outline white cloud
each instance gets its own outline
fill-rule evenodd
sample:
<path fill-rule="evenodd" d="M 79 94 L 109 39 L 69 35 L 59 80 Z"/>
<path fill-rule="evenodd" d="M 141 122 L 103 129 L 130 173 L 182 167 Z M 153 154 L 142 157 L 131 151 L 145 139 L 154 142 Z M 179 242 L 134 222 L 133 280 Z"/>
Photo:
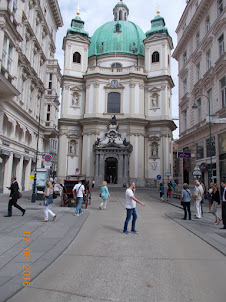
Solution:
<path fill-rule="evenodd" d="M 80 17 L 85 23 L 84 29 L 92 36 L 95 30 L 100 26 L 107 22 L 113 20 L 113 8 L 120 0 L 92 0 L 94 1 L 86 0 L 81 1 L 75 0 L 58 0 L 64 22 L 64 26 L 58 30 L 56 44 L 57 47 L 56 56 L 63 71 L 64 55 L 62 49 L 63 38 L 66 34 L 67 29 L 70 28 L 71 21 L 76 15 L 77 7 L 78 3 L 80 7 Z M 157 8 L 160 10 L 160 14 L 165 20 L 166 26 L 173 40 L 174 48 L 177 44 L 175 31 L 186 4 L 186 0 L 154 0 L 150 1 L 144 0 L 124 0 L 124 3 L 129 7 L 129 20 L 137 24 L 145 32 L 151 28 L 150 22 L 156 15 Z M 178 117 L 178 99 L 177 62 L 172 58 L 172 77 L 175 84 L 175 87 L 172 92 L 172 105 L 173 117 Z M 174 132 L 174 137 L 178 137 L 179 134 L 178 129 Z M 174 122 L 178 125 L 178 121 Z"/>

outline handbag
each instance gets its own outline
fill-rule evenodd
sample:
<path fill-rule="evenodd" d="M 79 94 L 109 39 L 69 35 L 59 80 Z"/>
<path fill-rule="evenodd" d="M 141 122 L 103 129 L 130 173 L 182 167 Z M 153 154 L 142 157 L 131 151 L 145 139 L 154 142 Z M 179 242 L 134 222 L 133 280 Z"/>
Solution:
<path fill-rule="evenodd" d="M 22 197 L 22 194 L 19 190 L 18 193 L 18 199 Z"/>
<path fill-rule="evenodd" d="M 101 197 L 101 193 L 100 192 L 99 197 Z"/>
<path fill-rule="evenodd" d="M 54 191 L 53 193 L 53 199 L 56 199 L 57 197 L 57 195 Z"/>

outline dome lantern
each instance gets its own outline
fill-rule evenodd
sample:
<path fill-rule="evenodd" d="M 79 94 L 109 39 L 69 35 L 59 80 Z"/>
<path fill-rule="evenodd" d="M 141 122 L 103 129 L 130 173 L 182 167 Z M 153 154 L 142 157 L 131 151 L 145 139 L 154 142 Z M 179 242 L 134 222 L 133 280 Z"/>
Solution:
<path fill-rule="evenodd" d="M 123 0 L 120 0 L 120 2 L 116 4 L 116 5 L 113 10 L 114 20 L 115 21 L 126 21 L 128 20 L 129 10 L 126 4 L 123 3 Z"/>

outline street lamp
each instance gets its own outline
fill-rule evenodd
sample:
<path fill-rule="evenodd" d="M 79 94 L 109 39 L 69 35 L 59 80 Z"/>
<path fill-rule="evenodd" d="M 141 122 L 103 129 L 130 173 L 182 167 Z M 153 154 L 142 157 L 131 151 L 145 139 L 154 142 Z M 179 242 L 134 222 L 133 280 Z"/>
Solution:
<path fill-rule="evenodd" d="M 200 97 L 206 97 L 207 100 L 208 98 L 209 108 L 209 132 L 210 148 L 209 146 L 210 150 L 210 163 L 211 176 L 210 178 L 212 183 L 213 181 L 213 177 L 212 160 L 212 137 L 211 120 L 211 109 L 210 98 L 205 95 L 198 95 L 192 106 L 192 109 L 197 109 L 199 107 L 196 103 L 196 100 Z"/>
<path fill-rule="evenodd" d="M 35 203 L 37 193 L 36 190 L 37 174 L 37 164 L 38 152 L 39 142 L 40 126 L 41 109 L 41 97 L 40 100 L 39 112 L 38 125 L 38 132 L 37 137 L 36 154 L 35 167 L 34 176 L 33 189 L 31 199 L 31 203 Z M 58 105 L 59 103 L 59 102 L 56 90 L 55 89 L 51 89 L 54 90 L 56 94 L 53 102 Z M 44 89 L 47 90 L 49 89 Z"/>

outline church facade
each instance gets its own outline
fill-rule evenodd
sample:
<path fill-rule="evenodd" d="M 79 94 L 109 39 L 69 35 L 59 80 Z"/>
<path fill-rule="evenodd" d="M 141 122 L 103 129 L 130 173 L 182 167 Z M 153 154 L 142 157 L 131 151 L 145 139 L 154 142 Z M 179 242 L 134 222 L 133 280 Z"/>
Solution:
<path fill-rule="evenodd" d="M 172 134 L 176 127 L 172 119 L 172 106 L 171 91 L 174 86 L 171 76 L 171 70 L 170 63 L 173 46 L 172 40 L 165 25 L 164 19 L 158 14 L 151 22 L 151 29 L 145 34 L 139 26 L 129 20 L 129 7 L 121 0 L 113 9 L 113 21 L 108 22 L 99 27 L 90 38 L 88 33 L 84 29 L 84 23 L 77 12 L 76 18 L 72 19 L 71 26 L 63 40 L 64 60 L 64 70 L 62 80 L 62 102 L 61 117 L 59 122 L 58 177 L 61 181 L 68 175 L 79 173 L 85 174 L 88 180 L 95 180 L 97 186 L 105 180 L 109 183 L 120 184 L 136 181 L 137 186 L 151 186 L 156 184 L 157 175 L 161 175 L 163 180 L 166 172 L 172 173 L 173 169 Z"/>

